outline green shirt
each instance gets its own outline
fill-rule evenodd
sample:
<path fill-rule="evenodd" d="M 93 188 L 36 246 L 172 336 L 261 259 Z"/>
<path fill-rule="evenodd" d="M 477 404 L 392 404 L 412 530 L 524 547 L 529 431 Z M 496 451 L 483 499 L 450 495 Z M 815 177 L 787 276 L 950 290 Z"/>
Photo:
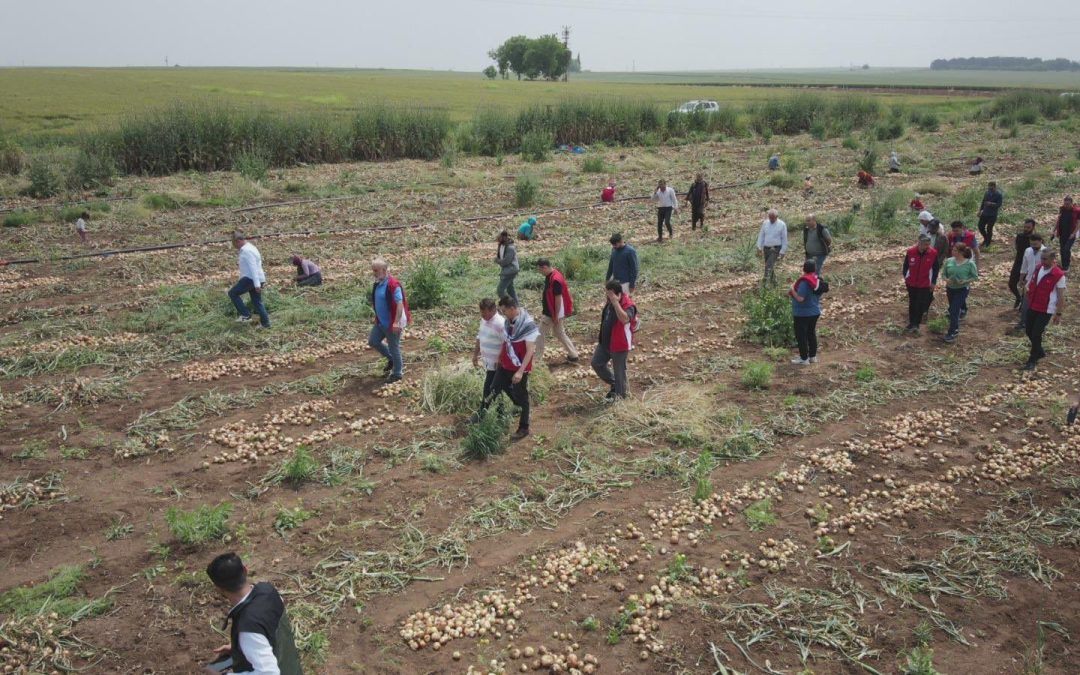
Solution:
<path fill-rule="evenodd" d="M 976 265 L 973 259 L 968 259 L 961 263 L 955 258 L 949 258 L 945 261 L 944 270 L 944 276 L 947 283 L 947 287 L 955 289 L 969 286 L 971 282 L 978 279 L 978 273 Z"/>

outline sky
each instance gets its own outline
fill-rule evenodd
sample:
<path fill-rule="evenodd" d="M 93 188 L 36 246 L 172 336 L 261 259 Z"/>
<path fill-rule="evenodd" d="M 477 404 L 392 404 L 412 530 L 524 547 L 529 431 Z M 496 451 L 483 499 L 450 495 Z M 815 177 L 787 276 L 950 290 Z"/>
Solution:
<path fill-rule="evenodd" d="M 597 71 L 649 71 L 843 67 L 866 63 L 876 67 L 926 67 L 933 58 L 998 55 L 1080 59 L 1080 2 L 1073 0 L 902 0 L 893 4 L 872 0 L 534 0 L 307 0 L 33 0 L 0 0 L 0 66 L 155 66 L 178 63 L 185 66 L 267 66 L 401 68 L 476 71 L 489 64 L 486 52 L 514 34 L 537 36 L 571 27 L 571 49 L 581 55 L 584 68 Z"/>

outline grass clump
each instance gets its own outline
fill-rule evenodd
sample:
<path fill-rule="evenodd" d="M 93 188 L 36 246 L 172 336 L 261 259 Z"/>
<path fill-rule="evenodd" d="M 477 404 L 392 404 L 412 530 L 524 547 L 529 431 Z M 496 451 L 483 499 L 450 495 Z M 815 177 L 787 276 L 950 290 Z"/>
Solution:
<path fill-rule="evenodd" d="M 284 537 L 285 532 L 298 528 L 315 514 L 302 508 L 302 506 L 298 506 L 293 508 L 281 508 L 275 516 L 274 523 L 274 529 Z"/>
<path fill-rule="evenodd" d="M 948 320 L 944 317 L 937 317 L 930 319 L 927 323 L 927 327 L 930 332 L 937 335 L 943 335 L 946 331 L 948 327 Z"/>
<path fill-rule="evenodd" d="M 929 647 L 925 645 L 918 645 L 905 654 L 905 661 L 900 668 L 901 675 L 941 675 L 936 669 L 933 664 L 933 650 Z"/>
<path fill-rule="evenodd" d="M 875 369 L 869 364 L 862 364 L 855 372 L 855 380 L 861 383 L 868 383 L 874 381 L 877 376 Z"/>
<path fill-rule="evenodd" d="M 51 161 L 40 155 L 31 160 L 28 173 L 30 184 L 24 191 L 27 196 L 40 199 L 57 195 L 61 189 L 61 180 L 56 168 Z"/>
<path fill-rule="evenodd" d="M 867 218 L 870 226 L 877 232 L 886 234 L 893 232 L 904 224 L 898 216 L 902 213 L 906 213 L 907 206 L 909 201 L 907 192 L 900 190 L 886 192 L 875 191 L 872 196 L 870 205 L 867 210 Z"/>
<path fill-rule="evenodd" d="M 159 211 L 172 210 L 183 208 L 184 204 L 182 200 L 173 195 L 166 193 L 152 193 L 143 196 L 140 201 L 143 206 L 151 210 Z"/>
<path fill-rule="evenodd" d="M 602 157 L 593 156 L 584 158 L 582 165 L 582 171 L 585 173 L 607 173 L 610 169 Z"/>
<path fill-rule="evenodd" d="M 791 317 L 791 305 L 786 295 L 776 289 L 765 288 L 746 297 L 743 307 L 746 318 L 743 330 L 743 337 L 756 344 L 768 347 L 792 347 L 795 343 L 794 329 Z"/>
<path fill-rule="evenodd" d="M 166 513 L 166 521 L 172 535 L 180 542 L 189 545 L 198 545 L 208 542 L 221 539 L 228 531 L 227 522 L 233 508 L 230 503 L 223 503 L 214 507 L 204 504 L 193 510 L 185 511 L 173 506 Z"/>
<path fill-rule="evenodd" d="M 430 309 L 446 304 L 446 290 L 443 272 L 436 262 L 429 260 L 421 260 L 415 265 L 407 284 L 409 305 L 414 309 Z"/>
<path fill-rule="evenodd" d="M 0 132 L 0 174 L 18 175 L 22 171 L 26 163 L 26 157 L 19 145 L 12 139 Z"/>
<path fill-rule="evenodd" d="M 455 366 L 446 366 L 427 371 L 420 382 L 420 406 L 424 411 L 436 414 L 447 414 L 456 415 L 469 414 L 479 409 L 482 395 L 482 384 L 479 374 L 473 369 L 460 364 Z"/>
<path fill-rule="evenodd" d="M 233 161 L 233 169 L 249 180 L 257 183 L 261 183 L 265 181 L 268 175 L 269 169 L 269 160 L 266 153 L 260 149 L 256 148 L 242 150 Z"/>
<path fill-rule="evenodd" d="M 519 176 L 515 182 L 515 189 L 514 206 L 518 208 L 523 208 L 535 205 L 539 199 L 540 193 L 540 181 L 536 178 L 532 176 Z"/>
<path fill-rule="evenodd" d="M 2 223 L 4 227 L 20 227 L 40 222 L 41 216 L 40 211 L 27 209 L 25 210 L 17 210 L 5 215 Z"/>
<path fill-rule="evenodd" d="M 509 443 L 509 429 L 510 415 L 500 399 L 497 403 L 481 412 L 476 423 L 471 425 L 466 436 L 462 442 L 462 451 L 467 458 L 477 460 L 485 460 L 490 457 L 505 452 Z"/>
<path fill-rule="evenodd" d="M 773 503 L 771 498 L 766 498 L 753 503 L 745 509 L 744 514 L 748 527 L 753 531 L 760 531 L 777 523 L 778 519 L 773 510 Z"/>
<path fill-rule="evenodd" d="M 747 364 L 744 368 L 741 375 L 741 380 L 743 385 L 752 390 L 763 390 L 769 388 L 774 371 L 772 363 L 755 361 Z"/>
<path fill-rule="evenodd" d="M 17 587 L 0 594 L 0 614 L 9 615 L 16 618 L 54 612 L 66 619 L 73 620 L 102 613 L 112 606 L 112 601 L 107 598 L 93 599 L 78 596 L 79 588 L 85 577 L 83 567 L 74 565 L 66 565 L 54 569 L 47 580 L 35 585 Z"/>
<path fill-rule="evenodd" d="M 594 632 L 599 629 L 600 623 L 598 619 L 594 616 L 590 615 L 581 621 L 580 625 L 583 630 L 590 632 Z"/>
<path fill-rule="evenodd" d="M 547 161 L 550 157 L 551 150 L 554 145 L 554 138 L 551 134 L 541 130 L 537 130 L 528 132 L 522 136 L 521 143 L 521 154 L 523 159 L 528 162 L 539 163 Z"/>
<path fill-rule="evenodd" d="M 293 452 L 292 456 L 283 463 L 277 473 L 281 479 L 296 485 L 312 480 L 319 469 L 319 464 L 306 446 L 300 446 Z"/>
<path fill-rule="evenodd" d="M 694 483 L 694 489 L 693 500 L 697 503 L 702 502 L 712 497 L 713 493 L 713 487 L 710 479 L 710 475 L 716 464 L 711 452 L 704 451 L 699 454 L 698 459 L 693 467 L 692 476 Z"/>

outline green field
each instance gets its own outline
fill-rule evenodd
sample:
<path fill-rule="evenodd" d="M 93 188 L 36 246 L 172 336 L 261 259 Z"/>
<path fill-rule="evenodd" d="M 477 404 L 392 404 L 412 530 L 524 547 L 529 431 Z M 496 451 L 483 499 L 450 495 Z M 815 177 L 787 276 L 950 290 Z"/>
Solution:
<path fill-rule="evenodd" d="M 740 104 L 778 95 L 787 83 L 796 86 L 818 83 L 826 85 L 939 86 L 966 84 L 977 86 L 1031 85 L 1080 88 L 1080 76 L 1048 73 L 935 73 L 928 70 L 878 71 L 759 71 L 712 73 L 582 73 L 568 83 L 486 80 L 477 73 L 414 71 L 199 68 L 83 69 L 0 69 L 0 131 L 12 132 L 28 140 L 70 135 L 108 123 L 127 112 L 192 100 L 261 105 L 286 111 L 321 109 L 349 112 L 364 104 L 379 103 L 405 104 L 446 109 L 456 121 L 468 119 L 481 107 L 520 108 L 535 102 L 553 102 L 570 97 L 595 96 L 648 100 L 673 107 L 686 100 L 705 98 Z M 882 94 L 908 103 L 972 101 L 972 94 L 959 91 L 945 96 L 905 92 Z M 740 85 L 778 84 L 778 88 Z"/>

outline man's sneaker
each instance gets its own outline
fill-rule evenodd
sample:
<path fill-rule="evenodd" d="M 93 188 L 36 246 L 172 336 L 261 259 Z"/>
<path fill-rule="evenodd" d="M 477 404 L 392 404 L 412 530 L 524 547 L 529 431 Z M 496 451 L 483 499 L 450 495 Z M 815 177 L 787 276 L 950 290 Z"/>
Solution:
<path fill-rule="evenodd" d="M 392 374 L 388 376 L 384 379 L 385 384 L 391 384 L 402 380 L 402 376 Z"/>
<path fill-rule="evenodd" d="M 1021 368 L 1025 371 L 1034 371 L 1036 368 L 1036 361 L 1029 361 Z"/>
<path fill-rule="evenodd" d="M 529 427 L 519 427 L 516 432 L 512 435 L 511 440 L 515 441 L 523 439 L 530 435 Z"/>
<path fill-rule="evenodd" d="M 612 389 L 605 395 L 605 399 L 610 400 L 608 401 L 613 400 L 616 398 L 616 394 L 614 390 Z"/>
<path fill-rule="evenodd" d="M 818 357 L 816 356 L 814 356 L 809 358 L 809 363 L 814 364 L 818 362 Z"/>
<path fill-rule="evenodd" d="M 1067 424 L 1071 426 L 1075 423 L 1080 407 L 1073 405 L 1069 410 L 1067 414 Z"/>
<path fill-rule="evenodd" d="M 809 359 L 804 359 L 796 357 L 791 360 L 791 364 L 800 365 L 809 365 L 810 361 Z"/>
<path fill-rule="evenodd" d="M 266 325 L 259 323 L 261 324 L 257 324 L 256 328 L 260 330 L 268 330 L 272 327 L 268 324 L 264 324 Z"/>
<path fill-rule="evenodd" d="M 948 343 L 952 343 L 956 341 L 958 335 L 954 334 L 946 334 L 943 338 L 944 342 Z"/>
<path fill-rule="evenodd" d="M 959 315 L 959 319 L 962 320 L 966 319 L 967 314 L 967 310 L 962 310 Z"/>
<path fill-rule="evenodd" d="M 572 357 L 567 356 L 569 357 L 567 359 L 568 363 L 575 364 L 579 362 L 580 358 L 576 356 Z"/>
<path fill-rule="evenodd" d="M 391 360 L 387 359 L 385 363 L 382 371 L 384 376 L 389 376 L 393 369 L 393 364 Z"/>
<path fill-rule="evenodd" d="M 907 334 L 917 334 L 919 329 L 916 325 L 908 325 L 903 332 Z"/>
<path fill-rule="evenodd" d="M 238 323 L 246 323 L 251 321 L 251 316 L 239 316 L 235 321 Z"/>

